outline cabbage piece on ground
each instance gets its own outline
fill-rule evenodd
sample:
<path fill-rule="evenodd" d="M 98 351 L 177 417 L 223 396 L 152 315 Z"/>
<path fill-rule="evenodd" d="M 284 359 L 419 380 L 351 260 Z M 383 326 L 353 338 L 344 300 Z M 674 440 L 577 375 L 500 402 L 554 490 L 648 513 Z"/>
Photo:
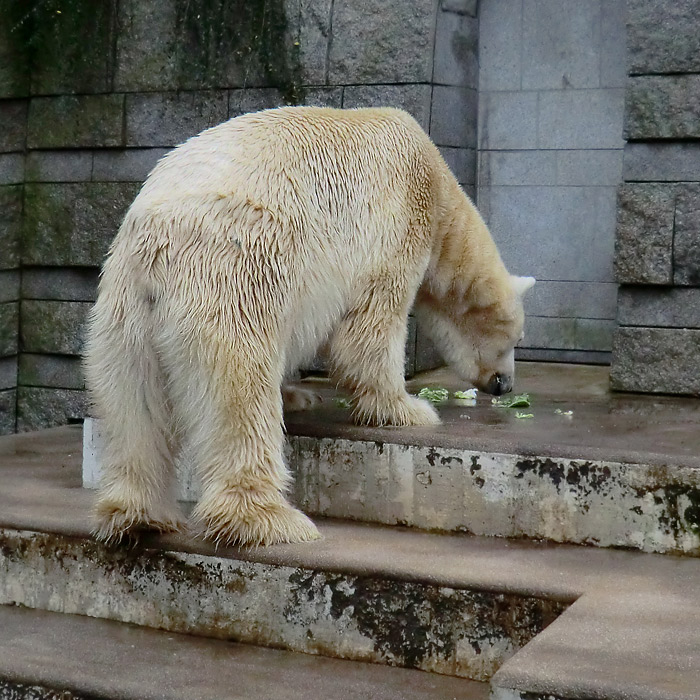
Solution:
<path fill-rule="evenodd" d="M 418 397 L 425 399 L 433 403 L 441 403 L 449 399 L 449 394 L 448 390 L 442 387 L 424 387 L 417 393 Z"/>
<path fill-rule="evenodd" d="M 528 392 L 511 397 L 493 398 L 491 403 L 499 407 L 510 408 L 525 408 L 531 406 Z"/>

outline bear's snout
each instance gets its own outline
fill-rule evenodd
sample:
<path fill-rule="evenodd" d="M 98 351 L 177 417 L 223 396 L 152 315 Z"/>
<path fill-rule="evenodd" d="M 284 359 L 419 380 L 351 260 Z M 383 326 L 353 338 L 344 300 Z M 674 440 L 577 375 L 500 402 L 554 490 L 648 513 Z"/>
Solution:
<path fill-rule="evenodd" d="M 492 375 L 485 388 L 485 391 L 490 394 L 497 396 L 510 392 L 512 389 L 513 381 L 511 376 L 497 373 Z"/>

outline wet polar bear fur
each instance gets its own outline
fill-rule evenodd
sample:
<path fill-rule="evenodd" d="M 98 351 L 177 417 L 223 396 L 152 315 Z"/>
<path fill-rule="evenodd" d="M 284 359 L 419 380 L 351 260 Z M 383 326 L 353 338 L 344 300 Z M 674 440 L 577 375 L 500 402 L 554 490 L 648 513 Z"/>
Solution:
<path fill-rule="evenodd" d="M 104 475 L 96 506 L 97 536 L 114 542 L 143 530 L 174 531 L 183 527 L 173 494 L 175 456 L 181 451 L 194 461 L 204 487 L 191 518 L 205 537 L 230 544 L 254 545 L 317 539 L 316 526 L 284 498 L 291 479 L 283 460 L 283 380 L 329 341 L 333 378 L 350 393 L 356 423 L 398 426 L 439 424 L 435 408 L 405 391 L 403 372 L 408 313 L 415 301 L 416 316 L 461 377 L 494 394 L 509 391 L 513 372 L 513 347 L 523 332 L 522 294 L 535 280 L 509 276 L 484 223 L 424 131 L 407 113 L 392 109 L 339 110 L 289 107 L 244 115 L 210 129 L 175 149 L 158 163 L 128 211 L 105 264 L 89 328 L 85 366 L 88 386 L 105 434 Z"/>

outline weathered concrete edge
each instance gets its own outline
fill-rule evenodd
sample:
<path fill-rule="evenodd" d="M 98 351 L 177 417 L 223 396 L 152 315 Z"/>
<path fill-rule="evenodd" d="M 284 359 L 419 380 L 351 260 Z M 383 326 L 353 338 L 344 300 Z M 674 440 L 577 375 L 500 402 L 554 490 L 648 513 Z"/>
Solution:
<path fill-rule="evenodd" d="M 508 688 L 504 688 L 492 685 L 489 700 L 574 700 L 572 698 L 550 693 L 536 693 Z M 589 700 L 587 697 L 585 700 Z"/>
<path fill-rule="evenodd" d="M 488 593 L 366 576 L 345 575 L 172 551 L 108 549 L 92 541 L 43 533 L 0 530 L 0 604 L 97 617 L 161 629 L 340 658 L 414 668 L 481 681 L 488 680 L 499 666 L 565 610 L 566 604 L 551 600 L 500 593 Z"/>
<path fill-rule="evenodd" d="M 93 695 L 89 696 L 83 693 L 75 693 L 66 689 L 54 688 L 29 682 L 17 682 L 11 679 L 4 679 L 0 678 L 0 700 L 105 700 Z"/>
<path fill-rule="evenodd" d="M 350 423 L 345 409 L 330 408 L 316 411 L 303 411 L 291 414 L 285 421 L 287 432 L 289 436 L 338 439 L 428 447 L 436 445 L 452 449 L 469 449 L 477 451 L 524 455 L 530 457 L 555 454 L 560 458 L 594 461 L 610 461 L 633 464 L 640 463 L 661 466 L 671 463 L 700 469 L 700 456 L 672 455 L 663 452 L 653 453 L 618 448 L 600 447 L 589 445 L 565 445 L 538 440 L 512 441 L 477 433 L 466 436 L 452 433 L 447 421 L 441 426 L 426 428 L 421 427 L 397 428 L 361 426 Z M 452 407 L 447 407 L 444 411 L 450 411 Z"/>
<path fill-rule="evenodd" d="M 612 547 L 629 547 L 648 552 L 700 555 L 700 471 L 687 467 L 576 460 L 563 457 L 486 453 L 480 451 L 289 435 L 286 458 L 296 477 L 292 500 L 309 515 L 500 537 L 545 539 L 557 542 Z M 84 428 L 83 485 L 94 488 L 99 481 L 101 440 L 96 422 L 88 418 Z M 178 464 L 178 499 L 188 502 L 196 501 L 200 491 L 199 481 L 190 464 Z"/>

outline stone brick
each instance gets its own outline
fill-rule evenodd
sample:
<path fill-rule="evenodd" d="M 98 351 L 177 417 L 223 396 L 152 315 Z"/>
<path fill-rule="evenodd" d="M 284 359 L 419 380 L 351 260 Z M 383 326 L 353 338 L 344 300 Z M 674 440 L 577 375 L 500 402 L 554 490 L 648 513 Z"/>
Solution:
<path fill-rule="evenodd" d="M 488 224 L 508 269 L 515 274 L 532 275 L 539 279 L 565 279 L 594 282 L 612 282 L 616 203 L 616 189 L 612 187 L 591 187 L 509 186 L 489 188 Z M 482 207 L 481 194 L 478 207 Z"/>
<path fill-rule="evenodd" d="M 0 303 L 0 357 L 4 357 L 17 354 L 18 350 L 19 307 L 19 303 L 17 301 Z"/>
<path fill-rule="evenodd" d="M 623 171 L 623 178 L 628 181 L 662 181 L 675 182 L 679 181 L 700 182 L 700 143 L 687 142 L 689 143 L 633 143 L 627 144 L 624 150 Z"/>
<path fill-rule="evenodd" d="M 4 270 L 0 272 L 0 303 L 11 301 L 18 301 L 20 297 L 20 275 L 19 270 Z"/>
<path fill-rule="evenodd" d="M 627 5 L 626 0 L 604 0 L 601 4 L 601 50 L 600 83 L 601 87 L 625 87 L 627 79 L 627 46 L 626 37 Z"/>
<path fill-rule="evenodd" d="M 326 78 L 328 71 L 328 51 L 331 32 L 330 23 L 333 0 L 284 0 L 287 28 L 285 35 L 286 50 L 293 60 L 287 71 L 292 79 L 307 85 L 318 85 L 326 83 Z"/>
<path fill-rule="evenodd" d="M 179 67 L 182 56 L 178 51 L 179 41 L 182 37 L 178 35 L 178 8 L 181 3 L 176 0 L 164 0 L 156 5 L 138 0 L 124 0 L 119 4 L 118 17 L 119 24 L 122 29 L 117 35 L 114 89 L 120 91 L 165 90 L 178 89 Z"/>
<path fill-rule="evenodd" d="M 700 17 L 700 0 L 628 0 L 628 35 L 629 71 L 634 74 L 700 72 L 700 33 L 698 29 L 698 17 Z"/>
<path fill-rule="evenodd" d="M 445 361 L 440 354 L 434 344 L 426 334 L 417 330 L 415 338 L 415 349 L 414 372 L 420 372 L 430 370 L 445 365 Z"/>
<path fill-rule="evenodd" d="M 0 186 L 4 185 L 21 184 L 24 180 L 24 166 L 25 162 L 24 155 L 19 153 L 10 153 L 6 154 L 0 154 Z"/>
<path fill-rule="evenodd" d="M 700 285 L 700 185 L 685 185 L 679 187 L 676 203 L 673 254 L 674 283 L 681 285 Z"/>
<path fill-rule="evenodd" d="M 306 88 L 304 97 L 303 104 L 312 106 L 338 108 L 342 108 L 343 96 L 343 87 L 313 87 L 311 88 Z"/>
<path fill-rule="evenodd" d="M 556 181 L 558 185 L 573 186 L 618 186 L 622 179 L 623 149 L 600 150 L 564 150 L 556 152 Z"/>
<path fill-rule="evenodd" d="M 379 85 L 349 86 L 344 89 L 343 108 L 371 107 L 388 106 L 403 109 L 410 113 L 426 131 L 429 129 L 432 89 L 430 85 Z"/>
<path fill-rule="evenodd" d="M 330 49 L 328 83 L 333 84 L 401 83 L 429 83 L 432 78 L 434 30 L 438 0 L 405 0 L 399 4 L 392 0 L 334 0 L 332 21 L 333 39 Z"/>
<path fill-rule="evenodd" d="M 480 183 L 484 186 L 537 186 L 551 186 L 556 185 L 557 177 L 557 155 L 556 151 L 534 150 L 523 150 L 519 151 L 482 151 L 480 163 Z"/>
<path fill-rule="evenodd" d="M 522 54 L 522 2 L 500 2 L 489 1 L 480 3 L 479 12 L 479 89 L 481 93 L 498 90 L 520 91 L 521 86 Z"/>
<path fill-rule="evenodd" d="M 107 95 L 64 96 L 34 98 L 30 101 L 27 139 L 29 148 L 115 147 L 124 145 L 123 123 L 124 119 L 124 95 L 116 94 Z"/>
<path fill-rule="evenodd" d="M 247 88 L 229 90 L 229 117 L 233 118 L 247 113 L 280 107 L 287 104 L 282 90 L 275 88 Z M 341 108 L 343 100 L 343 87 L 324 87 L 304 87 L 300 94 L 299 104 L 321 107 Z"/>
<path fill-rule="evenodd" d="M 104 151 L 95 153 L 92 172 L 92 181 L 121 182 L 143 182 L 156 164 L 169 150 L 164 148 L 151 148 L 147 149 L 129 149 L 122 151 Z"/>
<path fill-rule="evenodd" d="M 120 25 L 129 29 L 120 33 L 117 44 L 116 89 L 128 91 L 277 86 L 290 95 L 303 82 L 322 82 L 325 75 L 330 16 L 330 0 L 264 3 L 241 0 L 226 2 L 164 0 L 157 5 L 130 0 L 119 3 Z"/>
<path fill-rule="evenodd" d="M 26 353 L 46 353 L 72 355 L 81 354 L 85 326 L 87 315 L 92 305 L 83 302 L 47 301 L 24 300 L 21 307 L 21 350 Z"/>
<path fill-rule="evenodd" d="M 15 0 L 0 0 L 0 16 L 2 20 L 0 24 L 0 98 L 8 98 L 23 97 L 29 94 L 30 73 L 29 50 L 31 35 L 31 23 L 28 18 L 26 5 Z"/>
<path fill-rule="evenodd" d="M 0 131 L 0 152 L 5 152 L 20 151 L 24 150 L 26 140 L 27 118 L 27 100 L 0 100 L 0 123 L 3 127 Z"/>
<path fill-rule="evenodd" d="M 478 21 L 470 16 L 439 11 L 437 20 L 434 62 L 433 83 L 447 85 L 455 85 L 474 88 L 478 87 L 478 73 L 479 69 L 478 56 Z"/>
<path fill-rule="evenodd" d="M 445 12 L 451 12 L 468 15 L 472 17 L 477 17 L 478 0 L 441 0 L 441 10 Z"/>
<path fill-rule="evenodd" d="M 647 76 L 631 77 L 628 84 L 626 101 L 625 130 L 627 139 L 680 139 L 700 137 L 700 75 L 683 75 L 679 76 Z"/>
<path fill-rule="evenodd" d="M 690 329 L 635 328 L 619 327 L 616 331 L 614 339 L 611 372 L 611 387 L 616 390 L 650 393 L 668 393 L 685 395 L 700 396 L 700 330 Z"/>
<path fill-rule="evenodd" d="M 92 175 L 93 161 L 93 151 L 31 151 L 27 154 L 26 171 L 26 181 L 31 182 L 78 182 L 89 181 Z"/>
<path fill-rule="evenodd" d="M 0 359 L 0 390 L 14 389 L 17 385 L 17 375 L 18 367 L 17 356 L 12 356 L 10 357 L 5 357 Z"/>
<path fill-rule="evenodd" d="M 166 94 L 145 94 L 127 95 L 126 104 L 126 146 L 173 146 L 181 143 L 205 129 L 216 125 L 226 120 L 228 116 L 228 94 L 224 91 L 200 91 Z"/>
<path fill-rule="evenodd" d="M 100 271 L 96 268 L 34 267 L 26 267 L 22 269 L 21 290 L 22 299 L 77 301 L 93 302 L 96 297 Z"/>
<path fill-rule="evenodd" d="M 85 417 L 87 410 L 87 397 L 86 392 L 78 390 L 28 387 L 20 387 L 17 391 L 17 432 L 40 430 L 81 420 Z"/>
<path fill-rule="evenodd" d="M 282 92 L 276 88 L 249 88 L 247 89 L 238 89 L 229 91 L 228 112 L 228 116 L 231 118 L 252 112 L 280 107 L 285 104 Z"/>
<path fill-rule="evenodd" d="M 524 338 L 520 345 L 524 348 L 551 348 L 570 350 L 609 351 L 612 346 L 612 338 L 615 325 L 614 320 L 598 319 L 545 317 L 532 316 L 526 318 Z"/>
<path fill-rule="evenodd" d="M 669 185 L 628 183 L 619 188 L 617 233 L 615 257 L 616 280 L 621 283 L 650 284 L 671 284 L 672 277 L 673 232 L 675 188 Z"/>
<path fill-rule="evenodd" d="M 117 0 L 104 0 L 98 3 L 73 3 L 68 8 L 63 0 L 47 0 L 32 11 L 32 33 L 30 50 L 32 70 L 31 77 L 31 94 L 43 94 L 102 93 L 110 91 L 112 86 L 114 33 L 116 28 L 116 16 Z"/>
<path fill-rule="evenodd" d="M 18 382 L 19 386 L 43 387 L 72 389 L 84 389 L 85 384 L 82 372 L 82 363 L 81 358 L 56 355 L 22 353 L 19 358 Z"/>
<path fill-rule="evenodd" d="M 516 361 L 568 363 L 575 364 L 601 365 L 610 366 L 612 352 L 608 351 L 570 350 L 539 348 L 525 348 L 515 347 L 515 357 Z M 519 391 L 518 386 L 515 391 Z"/>
<path fill-rule="evenodd" d="M 460 184 L 465 185 L 473 185 L 476 181 L 476 149 L 441 147 L 440 152 L 453 173 Z"/>
<path fill-rule="evenodd" d="M 12 390 L 0 391 L 0 434 L 4 435 L 15 433 L 16 417 L 16 406 L 17 392 L 13 388 Z"/>
<path fill-rule="evenodd" d="M 599 87 L 601 38 L 600 3 L 575 0 L 523 0 L 523 45 L 528 49 L 522 53 L 522 79 L 521 88 L 527 90 L 555 90 Z M 504 8 L 513 3 L 503 3 Z"/>
<path fill-rule="evenodd" d="M 434 86 L 433 91 L 433 98 L 430 127 L 430 135 L 435 143 L 439 146 L 445 146 L 475 148 L 477 131 L 477 94 L 475 90 L 467 88 L 446 86 Z"/>
<path fill-rule="evenodd" d="M 19 266 L 19 244 L 22 221 L 22 186 L 18 185 L 11 186 L 0 186 L 0 269 L 10 269 Z"/>
<path fill-rule="evenodd" d="M 40 184 L 26 185 L 23 239 L 23 263 L 27 265 L 59 265 L 100 266 L 112 240 L 116 234 L 126 211 L 138 192 L 139 185 L 130 183 L 77 183 L 73 184 Z"/>
<path fill-rule="evenodd" d="M 538 97 L 536 92 L 488 92 L 480 94 L 478 107 L 479 113 L 478 123 L 479 127 L 479 146 L 480 150 L 497 149 L 501 150 L 514 149 L 536 149 L 538 144 Z M 460 110 L 452 111 L 453 105 L 446 105 L 440 108 L 444 110 L 443 118 L 447 121 L 453 120 L 460 114 Z"/>
<path fill-rule="evenodd" d="M 567 318 L 604 319 L 611 320 L 615 318 L 617 299 L 617 285 L 613 283 L 595 282 L 560 281 L 538 280 L 534 287 L 525 297 L 525 311 L 528 316 L 537 316 Z"/>
<path fill-rule="evenodd" d="M 540 148 L 561 149 L 614 149 L 623 147 L 623 118 L 624 90 L 608 88 L 597 90 L 557 90 L 541 92 L 539 98 L 538 144 Z"/>
<path fill-rule="evenodd" d="M 666 287 L 651 287 L 632 286 L 620 288 L 618 296 L 618 323 L 622 326 L 660 327 L 679 328 L 700 328 L 700 288 Z"/>

